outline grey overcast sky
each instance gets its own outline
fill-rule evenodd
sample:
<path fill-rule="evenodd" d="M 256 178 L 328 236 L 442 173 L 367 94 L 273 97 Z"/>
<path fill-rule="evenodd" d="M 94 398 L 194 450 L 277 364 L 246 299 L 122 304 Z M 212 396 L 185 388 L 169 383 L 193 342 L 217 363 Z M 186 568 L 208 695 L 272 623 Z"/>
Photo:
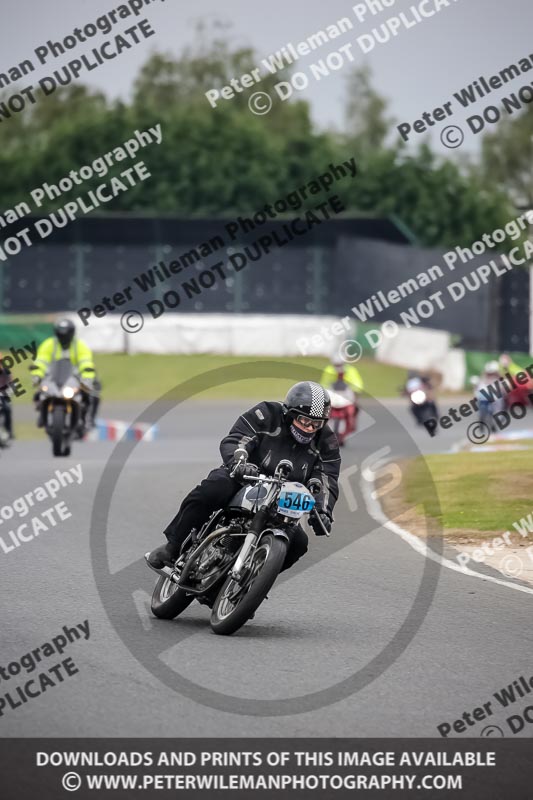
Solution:
<path fill-rule="evenodd" d="M 420 4 L 421 0 L 384 0 L 393 5 L 376 16 L 368 14 L 364 22 L 359 22 L 353 12 L 354 3 L 341 0 L 269 0 L 259 3 L 248 0 L 197 0 L 186 2 L 153 0 L 139 19 L 146 15 L 157 34 L 82 77 L 85 82 L 105 90 L 110 96 L 127 96 L 136 71 L 153 48 L 178 54 L 192 39 L 195 20 L 223 20 L 231 24 L 230 38 L 237 44 L 254 46 L 258 61 L 291 41 L 294 45 L 346 15 L 354 24 L 354 29 L 300 60 L 295 69 L 308 71 L 309 65 L 351 41 L 356 65 L 368 61 L 373 69 L 376 87 L 390 100 L 392 113 L 399 122 L 413 122 L 425 111 L 430 111 L 451 99 L 454 93 L 482 75 L 487 77 L 533 53 L 533 0 L 449 0 L 449 7 L 409 29 L 401 28 L 398 35 L 385 44 L 377 44 L 371 53 L 364 55 L 356 43 L 357 37 L 402 11 L 412 20 L 411 7 Z M 33 54 L 33 49 L 50 39 L 57 40 L 120 5 L 120 0 L 2 0 L 2 24 L 0 58 L 0 73 Z M 312 80 L 308 88 L 296 96 L 308 98 L 312 106 L 313 117 L 319 127 L 343 125 L 346 67 L 319 82 Z M 476 149 L 479 139 L 463 124 L 467 116 L 533 81 L 533 70 L 478 102 L 474 110 L 463 109 L 455 102 L 452 122 L 465 127 L 466 138 L 461 151 Z M 35 81 L 131 24 L 132 18 L 120 21 L 111 34 L 95 37 L 68 54 L 38 68 L 32 77 Z M 453 156 L 454 150 L 445 150 L 435 136 L 435 149 Z M 426 0 L 426 7 L 432 7 L 443 0 Z"/>

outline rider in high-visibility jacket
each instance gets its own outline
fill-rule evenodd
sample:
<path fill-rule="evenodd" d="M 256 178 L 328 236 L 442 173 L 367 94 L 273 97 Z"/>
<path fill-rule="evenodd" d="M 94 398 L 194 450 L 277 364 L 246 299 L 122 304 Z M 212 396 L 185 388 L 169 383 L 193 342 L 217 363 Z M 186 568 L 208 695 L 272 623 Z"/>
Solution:
<path fill-rule="evenodd" d="M 83 340 L 74 339 L 68 348 L 63 349 L 55 337 L 49 337 L 39 346 L 34 363 L 30 368 L 33 376 L 38 376 L 41 380 L 48 370 L 51 363 L 65 356 L 67 349 L 71 362 L 81 374 L 90 377 L 94 377 L 95 372 L 95 368 L 92 351 Z"/>
<path fill-rule="evenodd" d="M 96 373 L 92 351 L 85 342 L 75 337 L 75 326 L 69 319 L 58 320 L 54 326 L 54 336 L 48 338 L 42 342 L 37 351 L 34 363 L 29 367 L 32 373 L 34 386 L 38 386 L 54 361 L 68 357 L 80 376 L 95 380 Z M 89 424 L 93 425 L 99 403 L 99 397 L 93 392 L 90 396 L 85 393 L 87 408 L 89 412 Z M 39 427 L 43 427 L 45 414 L 43 414 L 38 422 Z M 99 388 L 98 382 L 95 381 L 95 389 Z"/>
<path fill-rule="evenodd" d="M 507 353 L 503 353 L 499 359 L 499 365 L 504 371 L 509 373 L 513 377 L 523 370 L 522 368 L 512 360 L 512 359 Z"/>
<path fill-rule="evenodd" d="M 325 369 L 322 374 L 320 382 L 326 388 L 330 387 L 338 380 L 341 375 L 344 381 L 356 394 L 362 392 L 364 388 L 363 380 L 357 368 L 351 364 L 345 363 L 342 359 L 338 358 L 333 360 Z"/>

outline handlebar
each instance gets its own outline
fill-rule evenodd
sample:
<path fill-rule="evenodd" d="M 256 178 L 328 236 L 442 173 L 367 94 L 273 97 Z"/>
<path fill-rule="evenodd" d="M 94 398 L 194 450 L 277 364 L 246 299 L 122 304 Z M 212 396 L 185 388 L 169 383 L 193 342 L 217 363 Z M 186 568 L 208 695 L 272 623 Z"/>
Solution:
<path fill-rule="evenodd" d="M 293 463 L 287 459 L 282 459 L 278 464 L 273 478 L 269 478 L 265 477 L 260 479 L 264 482 L 278 483 L 285 479 L 289 476 L 293 469 Z M 231 477 L 234 477 L 239 468 L 247 463 L 248 457 L 247 451 L 241 448 L 239 448 L 235 451 L 234 456 L 238 454 L 238 460 L 230 473 Z M 258 475 L 253 476 L 242 476 L 242 480 L 249 481 L 257 480 L 261 477 Z"/>
<path fill-rule="evenodd" d="M 275 483 L 280 483 L 284 480 L 280 477 L 274 477 L 270 478 L 259 474 L 254 476 L 244 476 L 242 480 L 245 481 L 252 482 Z"/>

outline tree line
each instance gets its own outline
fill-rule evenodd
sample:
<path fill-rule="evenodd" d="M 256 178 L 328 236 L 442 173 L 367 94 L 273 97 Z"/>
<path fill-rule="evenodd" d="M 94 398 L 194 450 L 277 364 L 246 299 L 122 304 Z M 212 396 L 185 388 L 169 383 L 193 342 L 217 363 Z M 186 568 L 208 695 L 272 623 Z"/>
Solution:
<path fill-rule="evenodd" d="M 423 245 L 448 247 L 468 244 L 514 217 L 516 205 L 533 205 L 532 155 L 533 111 L 501 123 L 484 138 L 479 159 L 450 160 L 436 155 L 427 141 L 410 153 L 395 133 L 387 101 L 374 88 L 368 67 L 355 69 L 347 82 L 346 121 L 343 131 L 319 131 L 313 123 L 309 104 L 302 99 L 276 103 L 268 115 L 257 117 L 248 111 L 248 91 L 213 110 L 204 97 L 205 89 L 225 86 L 233 76 L 252 71 L 258 59 L 251 48 L 234 48 L 223 37 L 207 41 L 201 37 L 177 58 L 163 53 L 153 53 L 136 76 L 130 101 L 111 100 L 103 93 L 79 84 L 62 87 L 27 111 L 1 123 L 0 132 L 1 211 L 23 201 L 31 189 L 45 182 L 52 183 L 122 143 L 135 130 L 162 124 L 163 145 L 151 147 L 146 160 L 153 178 L 116 197 L 105 210 L 196 217 L 226 217 L 253 211 L 321 173 L 331 161 L 340 162 L 354 155 L 359 169 L 356 180 L 339 183 L 336 191 L 351 214 L 387 215 L 394 218 Z M 267 92 L 288 73 L 266 76 L 260 87 Z M 52 211 L 65 201 L 61 198 L 42 206 L 44 212 Z M 102 181 L 97 177 L 83 188 L 92 189 Z"/>

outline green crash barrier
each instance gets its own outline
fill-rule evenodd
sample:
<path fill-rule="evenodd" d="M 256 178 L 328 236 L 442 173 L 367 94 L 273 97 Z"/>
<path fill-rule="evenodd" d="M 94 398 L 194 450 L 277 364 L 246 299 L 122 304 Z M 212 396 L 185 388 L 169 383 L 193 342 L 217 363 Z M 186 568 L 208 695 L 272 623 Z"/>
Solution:
<path fill-rule="evenodd" d="M 376 326 L 379 328 L 381 323 L 373 324 L 357 322 L 355 325 L 355 332 L 353 338 L 361 345 L 362 351 L 362 356 L 368 358 L 375 358 L 376 354 L 376 349 L 372 347 L 369 341 L 366 337 L 365 334 L 370 331 L 376 330 Z"/>
<path fill-rule="evenodd" d="M 485 365 L 489 361 L 498 360 L 501 354 L 498 352 L 493 352 L 465 351 L 466 371 L 466 388 L 471 388 L 470 379 L 474 376 L 480 376 L 483 372 Z M 533 365 L 533 357 L 526 353 L 511 352 L 509 354 L 513 362 L 523 368 Z"/>
<path fill-rule="evenodd" d="M 25 323 L 6 323 L 0 322 L 0 351 L 6 351 L 11 347 L 22 348 L 30 342 L 35 341 L 39 343 L 52 334 L 52 324 L 43 322 Z"/>

